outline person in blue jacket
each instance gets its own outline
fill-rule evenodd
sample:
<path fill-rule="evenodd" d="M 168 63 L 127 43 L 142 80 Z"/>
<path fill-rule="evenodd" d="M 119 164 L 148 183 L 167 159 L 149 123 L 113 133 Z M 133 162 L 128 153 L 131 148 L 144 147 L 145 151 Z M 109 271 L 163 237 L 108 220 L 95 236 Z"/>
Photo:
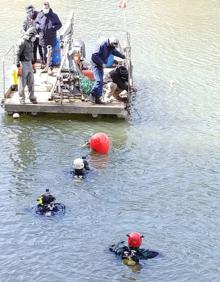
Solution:
<path fill-rule="evenodd" d="M 43 62 L 45 66 L 47 62 L 47 50 L 48 50 L 47 46 L 51 46 L 52 48 L 52 53 L 53 55 L 53 50 L 56 44 L 57 32 L 62 26 L 62 24 L 57 14 L 56 15 L 50 7 L 50 6 L 49 2 L 44 2 L 43 10 L 39 13 L 35 21 L 37 32 L 38 30 L 39 36 L 39 43 L 42 47 L 43 55 Z M 51 59 L 48 63 L 49 69 L 45 68 L 44 71 L 45 72 L 49 71 L 48 72 L 50 75 L 52 72 L 52 61 Z M 52 54 L 51 57 L 52 59 Z"/>
<path fill-rule="evenodd" d="M 101 104 L 103 103 L 101 99 L 99 98 L 102 96 L 103 86 L 103 77 L 104 73 L 103 68 L 107 64 L 108 58 L 111 54 L 115 56 L 120 58 L 125 59 L 125 56 L 116 49 L 118 47 L 119 43 L 118 39 L 114 37 L 110 37 L 99 45 L 97 47 L 95 51 L 92 55 L 91 58 L 92 64 L 92 68 L 95 78 L 95 83 L 90 93 L 90 97 L 92 101 L 93 102 L 97 104 Z"/>

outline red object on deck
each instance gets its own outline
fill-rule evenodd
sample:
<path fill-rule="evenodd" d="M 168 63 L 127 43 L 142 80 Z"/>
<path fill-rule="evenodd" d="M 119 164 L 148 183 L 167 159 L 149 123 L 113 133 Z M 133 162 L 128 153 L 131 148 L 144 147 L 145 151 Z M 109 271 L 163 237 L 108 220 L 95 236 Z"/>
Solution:
<path fill-rule="evenodd" d="M 90 148 L 94 151 L 101 154 L 107 154 L 109 152 L 110 148 L 110 144 L 109 137 L 104 133 L 99 132 L 99 133 L 94 134 L 89 140 Z"/>
<path fill-rule="evenodd" d="M 82 70 L 83 75 L 84 75 L 90 79 L 91 80 L 95 80 L 92 70 Z"/>

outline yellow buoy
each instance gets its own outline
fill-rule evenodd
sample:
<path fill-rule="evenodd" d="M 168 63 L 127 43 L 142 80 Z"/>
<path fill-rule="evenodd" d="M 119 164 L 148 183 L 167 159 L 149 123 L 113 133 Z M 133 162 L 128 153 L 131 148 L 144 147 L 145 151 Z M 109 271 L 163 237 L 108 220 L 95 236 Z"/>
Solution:
<path fill-rule="evenodd" d="M 16 89 L 18 85 L 18 70 L 15 64 L 12 65 L 11 76 L 11 84 L 13 89 Z"/>

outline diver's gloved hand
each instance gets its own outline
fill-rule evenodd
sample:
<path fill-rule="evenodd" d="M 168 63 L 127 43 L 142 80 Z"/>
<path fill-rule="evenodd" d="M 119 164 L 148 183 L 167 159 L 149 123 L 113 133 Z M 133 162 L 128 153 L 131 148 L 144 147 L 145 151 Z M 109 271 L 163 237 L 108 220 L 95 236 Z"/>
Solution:
<path fill-rule="evenodd" d="M 131 87 L 131 91 L 133 92 L 137 92 L 137 88 L 133 87 Z"/>
<path fill-rule="evenodd" d="M 115 252 L 116 252 L 116 251 L 119 247 L 120 245 L 125 243 L 125 241 L 122 241 L 116 244 L 112 244 L 109 249 L 110 251 Z"/>
<path fill-rule="evenodd" d="M 113 246 L 112 244 L 110 248 L 109 246 L 109 251 L 110 251 L 114 252 L 116 247 L 116 245 L 114 243 Z"/>

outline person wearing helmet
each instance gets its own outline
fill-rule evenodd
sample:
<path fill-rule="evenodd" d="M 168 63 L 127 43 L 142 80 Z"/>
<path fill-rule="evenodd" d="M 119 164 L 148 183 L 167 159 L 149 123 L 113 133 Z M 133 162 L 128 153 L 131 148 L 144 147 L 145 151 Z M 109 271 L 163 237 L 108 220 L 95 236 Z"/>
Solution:
<path fill-rule="evenodd" d="M 83 158 L 76 158 L 73 162 L 73 171 L 70 172 L 73 173 L 74 177 L 77 178 L 84 178 L 87 171 L 90 170 L 88 162 L 86 159 L 86 157 L 81 157 Z"/>
<path fill-rule="evenodd" d="M 111 245 L 109 249 L 110 251 L 115 253 L 118 256 L 120 256 L 124 264 L 131 265 L 133 265 L 138 264 L 140 259 L 150 259 L 156 257 L 158 254 L 158 252 L 149 250 L 147 249 L 140 248 L 140 247 L 142 243 L 142 238 L 144 238 L 144 236 L 137 232 L 133 232 L 129 234 L 128 235 L 128 245 L 123 244 L 126 242 L 122 241 L 116 244 Z"/>
<path fill-rule="evenodd" d="M 19 90 L 20 103 L 24 104 L 25 102 L 25 88 L 27 84 L 28 89 L 30 102 L 34 103 L 32 104 L 37 104 L 37 101 L 35 96 L 34 95 L 34 76 L 32 67 L 33 53 L 33 43 L 35 42 L 37 33 L 36 29 L 34 27 L 30 27 L 19 40 L 16 45 L 16 52 L 15 50 L 16 58 L 16 65 L 18 69 L 18 73 L 21 73 L 21 76 L 19 76 L 19 87 L 18 92 Z"/>
<path fill-rule="evenodd" d="M 57 210 L 57 206 L 56 208 L 55 202 L 56 198 L 50 193 L 49 189 L 46 189 L 45 193 L 40 196 L 37 200 L 38 202 L 38 207 L 37 205 L 38 211 L 42 214 L 44 214 L 51 211 L 56 212 Z"/>
<path fill-rule="evenodd" d="M 103 88 L 103 76 L 104 74 L 103 67 L 107 64 L 108 58 L 111 54 L 122 59 L 125 59 L 125 56 L 116 49 L 118 47 L 119 43 L 118 39 L 114 37 L 111 37 L 106 40 L 100 44 L 97 45 L 95 52 L 91 55 L 92 67 L 93 73 L 95 77 L 95 83 L 90 93 L 90 97 L 91 101 L 97 104 L 103 104 L 103 102 L 101 99 Z"/>
<path fill-rule="evenodd" d="M 123 102 L 127 102 L 128 96 L 129 85 L 128 82 L 128 71 L 126 67 L 124 66 L 117 66 L 116 68 L 111 71 L 107 74 L 105 79 L 107 83 L 106 85 L 106 89 L 105 100 L 110 99 L 111 99 L 112 96 L 116 99 Z"/>
<path fill-rule="evenodd" d="M 26 13 L 26 17 L 23 24 L 23 31 L 25 32 L 31 27 L 35 27 L 35 21 L 39 12 L 35 10 L 34 6 L 32 5 L 28 5 L 25 9 Z M 43 61 L 43 57 L 42 48 L 39 44 L 39 34 L 38 36 L 37 34 L 36 39 L 33 45 L 33 56 L 32 65 L 34 73 L 36 72 L 35 65 L 35 64 L 37 60 L 37 49 L 39 52 L 41 64 Z"/>

